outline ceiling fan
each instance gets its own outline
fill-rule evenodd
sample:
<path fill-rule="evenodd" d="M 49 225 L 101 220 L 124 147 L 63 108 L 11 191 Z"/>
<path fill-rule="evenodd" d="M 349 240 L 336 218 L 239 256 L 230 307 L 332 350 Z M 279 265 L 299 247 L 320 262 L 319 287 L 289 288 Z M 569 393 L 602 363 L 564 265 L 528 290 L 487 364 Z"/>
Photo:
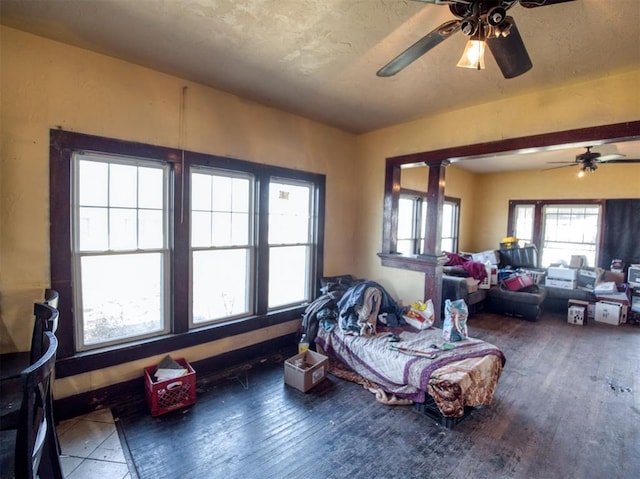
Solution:
<path fill-rule="evenodd" d="M 451 12 L 457 19 L 445 22 L 419 40 L 378 71 L 376 76 L 385 77 L 394 75 L 436 46 L 459 31 L 461 31 L 470 38 L 458 66 L 479 69 L 484 69 L 484 49 L 487 45 L 505 78 L 511 78 L 521 75 L 533 67 L 522 39 L 518 31 L 513 17 L 507 15 L 507 11 L 517 3 L 526 8 L 533 8 L 561 3 L 574 0 L 419 0 L 414 0 L 439 5 L 448 5 Z"/>
<path fill-rule="evenodd" d="M 554 169 L 575 166 L 580 166 L 580 173 L 581 175 L 587 172 L 594 172 L 597 168 L 599 164 L 612 163 L 640 163 L 640 159 L 624 159 L 625 155 L 617 153 L 615 154 L 603 155 L 600 153 L 591 151 L 592 146 L 585 147 L 587 151 L 577 155 L 574 161 L 553 161 L 547 163 L 554 164 L 563 164 L 563 166 L 554 167 L 548 169 Z"/>

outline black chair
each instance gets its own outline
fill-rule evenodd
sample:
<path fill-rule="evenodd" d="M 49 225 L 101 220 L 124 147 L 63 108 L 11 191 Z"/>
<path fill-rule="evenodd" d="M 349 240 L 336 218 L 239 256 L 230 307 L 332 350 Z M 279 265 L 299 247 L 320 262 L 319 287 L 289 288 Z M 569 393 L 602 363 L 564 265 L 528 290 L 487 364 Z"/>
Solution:
<path fill-rule="evenodd" d="M 54 335 L 58 325 L 58 310 L 43 303 L 34 303 L 34 309 L 35 319 L 32 337 L 32 343 L 28 363 L 23 370 L 27 368 L 39 360 L 48 346 L 48 342 L 45 344 L 45 332 L 49 332 Z M 19 419 L 19 407 L 21 403 L 23 394 L 21 381 L 22 373 L 4 378 L 0 382 L 0 429 L 16 429 Z M 48 408 L 50 419 L 53 423 L 53 410 L 52 407 Z M 52 394 L 49 399 L 51 407 L 53 403 Z"/>
<path fill-rule="evenodd" d="M 49 415 L 52 376 L 54 371 L 58 342 L 53 332 L 45 331 L 43 335 L 43 353 L 39 359 L 20 374 L 21 378 L 23 393 L 18 422 L 15 435 L 15 444 L 12 468 L 10 463 L 11 459 L 7 457 L 6 450 L 3 451 L 1 468 L 4 474 L 10 470 L 14 469 L 16 478 L 49 478 L 62 479 L 63 475 L 55 439 L 55 426 L 51 420 Z M 3 436 L 2 445 L 6 447 L 7 442 Z"/>
<path fill-rule="evenodd" d="M 41 342 L 42 332 L 46 330 L 51 331 L 55 334 L 58 326 L 58 315 L 53 316 L 53 312 L 48 308 L 34 306 L 35 323 L 32 333 L 31 350 L 26 352 L 6 353 L 0 355 L 0 381 L 16 379 L 20 376 L 20 372 L 33 363 L 39 357 L 42 350 L 38 345 L 34 353 L 33 348 L 34 344 Z M 56 310 L 59 302 L 59 293 L 55 290 L 47 288 L 44 293 L 44 299 L 42 303 L 34 303 L 47 305 Z M 39 324 L 39 320 L 45 323 L 46 324 Z"/>

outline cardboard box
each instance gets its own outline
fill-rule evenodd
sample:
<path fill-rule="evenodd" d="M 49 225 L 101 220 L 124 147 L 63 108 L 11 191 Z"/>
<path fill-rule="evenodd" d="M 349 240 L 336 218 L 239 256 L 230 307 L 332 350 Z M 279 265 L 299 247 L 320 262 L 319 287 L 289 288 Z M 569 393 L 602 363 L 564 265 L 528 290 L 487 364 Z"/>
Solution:
<path fill-rule="evenodd" d="M 628 271 L 627 280 L 630 285 L 634 287 L 640 287 L 640 264 L 633 264 L 629 266 Z"/>
<path fill-rule="evenodd" d="M 570 268 L 564 267 L 549 267 L 547 270 L 547 278 L 565 280 L 577 280 L 577 269 Z"/>
<path fill-rule="evenodd" d="M 590 302 L 582 300 L 572 299 L 568 299 L 568 306 L 569 308 L 573 306 L 583 307 L 586 311 L 586 316 L 585 320 L 594 320 L 595 314 L 595 303 Z"/>
<path fill-rule="evenodd" d="M 478 283 L 476 279 L 472 277 L 468 277 L 466 278 L 465 278 L 467 285 L 467 289 L 468 293 L 472 293 L 477 291 L 478 289 Z"/>
<path fill-rule="evenodd" d="M 603 294 L 613 294 L 617 292 L 616 282 L 608 281 L 606 282 L 601 282 L 595 285 L 594 292 L 596 295 Z"/>
<path fill-rule="evenodd" d="M 545 280 L 545 286 L 553 287 L 557 288 L 566 289 L 576 289 L 576 280 L 557 279 L 546 277 Z"/>
<path fill-rule="evenodd" d="M 586 324 L 587 318 L 587 314 L 586 307 L 582 306 L 575 305 L 569 307 L 568 310 L 567 321 L 571 324 L 583 325 Z"/>
<path fill-rule="evenodd" d="M 292 357 L 286 360 L 284 366 L 284 379 L 285 383 L 305 393 L 320 382 L 326 377 L 328 366 L 328 357 L 314 351 L 308 350 Z"/>
<path fill-rule="evenodd" d="M 586 255 L 572 255 L 570 261 L 570 267 L 573 268 L 582 268 L 586 266 L 587 264 L 587 259 Z"/>
<path fill-rule="evenodd" d="M 619 325 L 621 321 L 622 310 L 623 306 L 617 303 L 610 303 L 601 301 L 597 301 L 595 308 L 595 321 L 601 322 L 613 325 Z"/>

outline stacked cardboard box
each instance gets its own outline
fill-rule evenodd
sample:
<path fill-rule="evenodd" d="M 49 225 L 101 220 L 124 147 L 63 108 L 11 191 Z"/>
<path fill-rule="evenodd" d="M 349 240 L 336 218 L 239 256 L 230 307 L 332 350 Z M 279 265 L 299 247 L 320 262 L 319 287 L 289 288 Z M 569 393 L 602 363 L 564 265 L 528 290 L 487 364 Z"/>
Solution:
<path fill-rule="evenodd" d="M 547 274 L 545 280 L 545 286 L 567 289 L 576 289 L 577 283 L 577 269 L 562 267 L 549 267 L 547 270 Z"/>

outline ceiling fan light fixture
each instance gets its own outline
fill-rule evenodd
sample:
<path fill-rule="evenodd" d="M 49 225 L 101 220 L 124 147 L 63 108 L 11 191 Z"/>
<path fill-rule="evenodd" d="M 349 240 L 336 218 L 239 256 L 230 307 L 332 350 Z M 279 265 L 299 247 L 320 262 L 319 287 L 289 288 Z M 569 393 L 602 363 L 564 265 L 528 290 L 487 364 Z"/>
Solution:
<path fill-rule="evenodd" d="M 459 67 L 480 70 L 485 69 L 485 63 L 484 56 L 486 45 L 484 41 L 479 39 L 471 39 L 468 40 L 463 53 L 457 65 Z"/>

